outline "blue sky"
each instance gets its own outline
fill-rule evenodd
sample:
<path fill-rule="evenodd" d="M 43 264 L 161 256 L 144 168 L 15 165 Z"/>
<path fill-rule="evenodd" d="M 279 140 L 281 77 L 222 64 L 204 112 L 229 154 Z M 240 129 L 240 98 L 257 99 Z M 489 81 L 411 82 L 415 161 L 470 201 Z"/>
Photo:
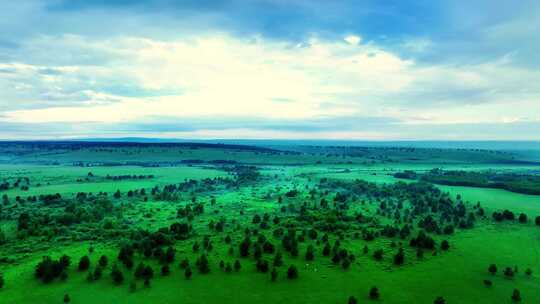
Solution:
<path fill-rule="evenodd" d="M 0 138 L 9 139 L 143 136 L 148 137 L 185 138 L 382 139 L 439 139 L 443 140 L 494 139 L 540 140 L 540 2 L 531 0 L 516 1 L 380 1 L 190 0 L 186 1 L 74 0 L 23 0 L 0 2 L 0 104 Z"/>

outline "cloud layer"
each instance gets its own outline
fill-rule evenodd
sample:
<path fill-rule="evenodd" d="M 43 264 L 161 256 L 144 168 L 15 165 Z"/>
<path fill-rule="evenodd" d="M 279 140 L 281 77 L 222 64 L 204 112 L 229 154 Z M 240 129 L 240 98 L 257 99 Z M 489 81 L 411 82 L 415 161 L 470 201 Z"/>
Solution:
<path fill-rule="evenodd" d="M 24 1 L 20 4 L 1 4 L 13 12 L 1 22 L 13 30 L 0 34 L 0 138 L 32 138 L 141 136 L 204 138 L 451 139 L 540 139 L 540 61 L 533 54 L 538 42 L 528 40 L 539 24 L 539 6 L 532 2 L 529 11 L 517 6 L 506 11 L 493 11 L 488 18 L 479 13 L 486 7 L 480 3 L 463 9 L 449 3 L 444 4 L 448 12 L 443 17 L 440 5 L 420 7 L 418 12 L 370 3 L 299 1 L 293 6 L 281 1 L 258 1 L 257 5 L 234 1 L 189 2 L 174 7 L 168 2 L 92 1 L 48 2 Z M 404 31 L 398 35 L 391 26 L 373 31 L 374 17 L 400 21 Z M 469 15 L 475 16 L 470 23 L 465 22 L 458 27 L 449 21 Z M 427 11 L 441 18 L 436 22 L 422 18 Z M 43 27 L 29 26 L 34 17 L 42 21 Z M 285 24 L 291 29 L 287 35 L 280 27 Z M 416 23 L 431 25 L 429 32 Z M 275 9 L 268 14 L 264 7 Z M 471 44 L 476 35 L 477 46 Z"/>

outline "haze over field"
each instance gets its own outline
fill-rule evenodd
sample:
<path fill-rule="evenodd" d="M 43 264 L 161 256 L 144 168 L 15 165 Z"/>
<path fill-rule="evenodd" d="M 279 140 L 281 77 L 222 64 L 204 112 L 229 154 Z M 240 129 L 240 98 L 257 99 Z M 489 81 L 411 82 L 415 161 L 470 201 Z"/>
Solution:
<path fill-rule="evenodd" d="M 33 139 L 105 137 L 219 138 L 423 140 L 427 139 L 452 140 L 540 140 L 540 2 L 534 0 L 514 1 L 303 1 L 262 0 L 174 1 L 25 0 L 0 2 L 0 139 Z"/>

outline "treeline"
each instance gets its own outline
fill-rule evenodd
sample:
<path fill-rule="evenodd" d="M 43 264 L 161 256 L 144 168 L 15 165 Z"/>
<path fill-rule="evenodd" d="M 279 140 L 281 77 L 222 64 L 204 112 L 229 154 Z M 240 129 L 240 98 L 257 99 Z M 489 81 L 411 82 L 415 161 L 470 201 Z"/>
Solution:
<path fill-rule="evenodd" d="M 397 178 L 408 179 L 418 179 L 423 181 L 442 185 L 487 188 L 501 189 L 517 193 L 533 195 L 540 195 L 540 176 L 524 174 L 497 173 L 485 171 L 483 172 L 461 171 L 448 171 L 440 169 L 433 169 L 428 172 L 423 174 L 419 174 L 413 171 L 408 170 L 396 173 L 393 176 Z"/>

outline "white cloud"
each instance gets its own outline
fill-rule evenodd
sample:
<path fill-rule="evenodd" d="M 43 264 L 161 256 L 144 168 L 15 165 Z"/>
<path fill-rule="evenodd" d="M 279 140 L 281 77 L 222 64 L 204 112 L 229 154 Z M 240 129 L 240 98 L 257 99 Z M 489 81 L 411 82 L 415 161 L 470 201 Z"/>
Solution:
<path fill-rule="evenodd" d="M 30 57 L 38 51 L 51 58 L 51 64 L 36 64 L 19 62 L 0 64 L 0 97 L 10 102 L 0 102 L 1 120 L 14 123 L 73 123 L 81 122 L 120 123 L 139 121 L 149 117 L 167 116 L 179 119 L 202 117 L 239 117 L 299 120 L 346 116 L 366 116 L 395 118 L 410 124 L 479 123 L 508 121 L 508 116 L 534 120 L 540 118 L 540 72 L 511 66 L 511 57 L 499 61 L 467 66 L 441 65 L 424 66 L 403 58 L 372 43 L 360 44 L 361 38 L 357 36 L 345 37 L 347 43 L 312 38 L 300 45 L 259 38 L 241 39 L 225 34 L 211 34 L 165 41 L 134 37 L 103 40 L 91 40 L 78 36 L 41 37 L 27 43 L 32 47 L 24 49 Z"/>
<path fill-rule="evenodd" d="M 359 45 L 362 40 L 363 39 L 359 36 L 355 35 L 349 35 L 344 38 L 344 39 L 346 42 L 352 45 Z"/>

